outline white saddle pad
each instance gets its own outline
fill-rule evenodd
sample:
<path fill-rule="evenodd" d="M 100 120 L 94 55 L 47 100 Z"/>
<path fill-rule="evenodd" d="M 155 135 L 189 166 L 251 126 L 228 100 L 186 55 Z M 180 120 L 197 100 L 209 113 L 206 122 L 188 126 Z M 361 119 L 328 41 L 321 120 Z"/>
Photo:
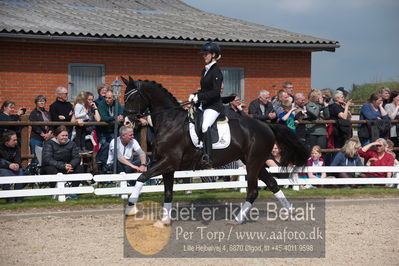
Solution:
<path fill-rule="evenodd" d="M 228 147 L 231 141 L 231 137 L 229 125 L 228 123 L 218 123 L 217 126 L 219 138 L 218 142 L 213 144 L 212 147 L 214 149 L 223 149 Z M 189 123 L 189 130 L 191 139 L 195 147 L 200 148 L 204 147 L 203 146 L 202 140 L 198 145 L 198 137 L 195 131 L 195 127 L 193 123 Z"/>

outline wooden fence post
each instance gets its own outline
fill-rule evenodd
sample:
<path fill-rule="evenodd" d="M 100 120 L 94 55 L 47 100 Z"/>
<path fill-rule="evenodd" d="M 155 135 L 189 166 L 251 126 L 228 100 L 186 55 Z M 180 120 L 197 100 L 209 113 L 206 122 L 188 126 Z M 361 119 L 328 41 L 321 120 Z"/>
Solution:
<path fill-rule="evenodd" d="M 21 157 L 25 158 L 23 159 L 22 160 L 22 165 L 23 167 L 27 167 L 28 165 L 28 158 L 26 158 L 29 154 L 30 156 L 29 145 L 29 126 L 21 126 Z M 24 115 L 22 116 L 21 117 L 21 121 L 27 121 L 29 120 L 29 116 L 28 115 Z"/>
<path fill-rule="evenodd" d="M 146 152 L 148 151 L 147 142 L 147 134 L 148 126 L 143 126 L 142 128 L 141 126 L 140 135 L 140 145 L 143 151 Z"/>

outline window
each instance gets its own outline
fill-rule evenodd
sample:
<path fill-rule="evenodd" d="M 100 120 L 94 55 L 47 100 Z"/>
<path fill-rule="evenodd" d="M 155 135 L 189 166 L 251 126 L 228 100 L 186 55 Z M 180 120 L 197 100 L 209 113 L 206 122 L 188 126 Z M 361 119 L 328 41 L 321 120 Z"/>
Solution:
<path fill-rule="evenodd" d="M 81 91 L 89 91 L 93 93 L 96 99 L 97 97 L 97 92 L 96 87 L 105 81 L 104 72 L 104 64 L 80 64 L 74 63 L 69 65 L 69 100 L 73 101 L 77 94 Z"/>
<path fill-rule="evenodd" d="M 223 78 L 224 88 L 222 96 L 227 96 L 233 93 L 237 94 L 242 100 L 244 97 L 244 68 L 234 68 L 225 67 L 221 69 L 223 76 Z"/>

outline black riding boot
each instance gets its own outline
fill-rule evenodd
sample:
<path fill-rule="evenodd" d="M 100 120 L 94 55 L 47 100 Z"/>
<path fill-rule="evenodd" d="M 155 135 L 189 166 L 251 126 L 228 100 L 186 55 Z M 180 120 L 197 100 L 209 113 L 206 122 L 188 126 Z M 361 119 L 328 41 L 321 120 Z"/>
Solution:
<path fill-rule="evenodd" d="M 193 171 L 197 170 L 197 166 L 199 166 L 201 168 L 203 152 L 203 149 L 199 148 L 196 148 L 194 154 L 193 153 L 192 169 Z M 198 133 L 198 144 L 202 141 L 203 143 L 203 138 L 204 132 L 203 134 L 201 130 Z"/>
<path fill-rule="evenodd" d="M 202 160 L 208 167 L 212 167 L 213 162 L 212 159 L 212 146 L 211 131 L 209 127 L 208 129 L 203 135 L 203 153 Z"/>

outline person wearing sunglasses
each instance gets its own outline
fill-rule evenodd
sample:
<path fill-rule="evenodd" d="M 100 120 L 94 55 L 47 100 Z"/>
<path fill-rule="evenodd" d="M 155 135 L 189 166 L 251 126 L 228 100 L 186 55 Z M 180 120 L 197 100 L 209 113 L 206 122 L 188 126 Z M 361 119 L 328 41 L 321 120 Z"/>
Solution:
<path fill-rule="evenodd" d="M 360 147 L 357 153 L 367 161 L 367 165 L 372 166 L 394 166 L 394 159 L 393 155 L 387 152 L 388 145 L 386 139 L 380 138 L 375 141 L 368 144 L 363 147 Z M 367 173 L 365 177 L 378 177 L 383 178 L 388 177 L 392 177 L 392 173 L 374 172 L 376 173 Z"/>
<path fill-rule="evenodd" d="M 243 109 L 243 105 L 238 95 L 234 93 L 233 92 L 230 96 L 232 99 L 233 97 L 235 98 L 226 105 L 225 106 L 225 115 L 230 119 L 239 119 L 245 116 L 247 116 Z"/>

